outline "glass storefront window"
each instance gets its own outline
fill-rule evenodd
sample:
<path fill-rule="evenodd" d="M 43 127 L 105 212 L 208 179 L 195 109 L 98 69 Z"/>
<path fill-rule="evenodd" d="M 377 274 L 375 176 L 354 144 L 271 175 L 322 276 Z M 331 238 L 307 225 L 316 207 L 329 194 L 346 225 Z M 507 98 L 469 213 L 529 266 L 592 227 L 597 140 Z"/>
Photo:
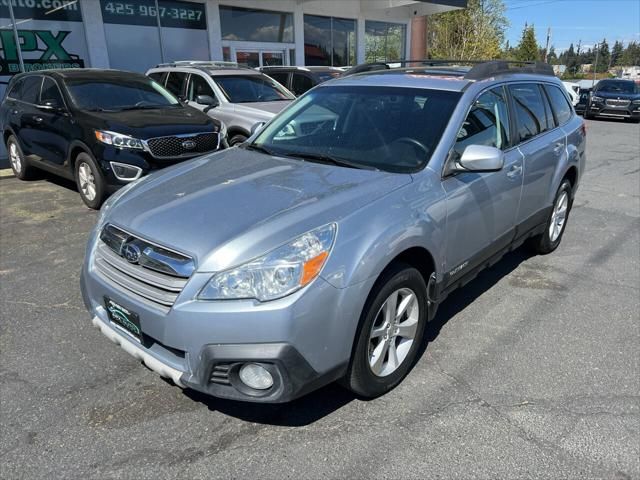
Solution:
<path fill-rule="evenodd" d="M 209 60 L 209 53 L 205 4 L 178 0 L 158 0 L 156 9 L 156 0 L 143 0 L 124 2 L 115 2 L 108 0 L 100 0 L 110 65 L 114 68 L 143 72 L 159 63 L 180 60 Z M 158 30 L 158 15 L 160 27 Z"/>
<path fill-rule="evenodd" d="M 400 24 L 376 21 L 366 21 L 365 26 L 365 62 L 389 62 L 403 60 L 405 55 L 406 25 Z"/>
<path fill-rule="evenodd" d="M 339 66 L 355 65 L 356 47 L 356 20 L 309 15 L 304 15 L 305 65 Z"/>
<path fill-rule="evenodd" d="M 293 13 L 281 12 L 225 6 L 219 6 L 222 35 L 222 40 L 239 41 L 271 42 L 294 43 L 293 24 Z"/>

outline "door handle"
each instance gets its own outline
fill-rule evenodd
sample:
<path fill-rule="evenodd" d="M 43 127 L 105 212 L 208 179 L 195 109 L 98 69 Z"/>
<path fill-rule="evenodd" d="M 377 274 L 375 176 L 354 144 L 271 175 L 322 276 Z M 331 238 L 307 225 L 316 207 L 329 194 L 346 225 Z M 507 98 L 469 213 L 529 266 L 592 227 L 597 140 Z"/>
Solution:
<path fill-rule="evenodd" d="M 507 172 L 507 176 L 510 178 L 514 178 L 518 176 L 522 173 L 522 166 L 520 165 L 514 165 L 510 167 L 510 168 Z"/>
<path fill-rule="evenodd" d="M 556 143 L 553 150 L 555 154 L 560 154 L 562 150 L 565 146 L 564 143 Z"/>
<path fill-rule="evenodd" d="M 11 113 L 15 115 L 17 115 L 19 113 L 17 109 L 13 109 Z"/>
<path fill-rule="evenodd" d="M 39 124 L 40 123 L 42 123 L 43 119 L 43 117 L 37 116 L 35 116 L 34 119 L 35 122 Z"/>

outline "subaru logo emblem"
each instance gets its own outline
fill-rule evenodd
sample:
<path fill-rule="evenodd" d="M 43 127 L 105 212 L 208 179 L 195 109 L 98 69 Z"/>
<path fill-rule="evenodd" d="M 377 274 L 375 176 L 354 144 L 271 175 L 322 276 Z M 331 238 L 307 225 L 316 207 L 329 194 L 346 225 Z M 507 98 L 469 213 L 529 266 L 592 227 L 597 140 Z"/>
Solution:
<path fill-rule="evenodd" d="M 194 149 L 196 146 L 196 142 L 192 140 L 186 140 L 182 142 L 182 147 L 188 150 Z"/>
<path fill-rule="evenodd" d="M 123 246 L 122 253 L 123 257 L 130 263 L 135 264 L 139 261 L 141 254 L 141 250 L 136 244 L 128 243 Z"/>

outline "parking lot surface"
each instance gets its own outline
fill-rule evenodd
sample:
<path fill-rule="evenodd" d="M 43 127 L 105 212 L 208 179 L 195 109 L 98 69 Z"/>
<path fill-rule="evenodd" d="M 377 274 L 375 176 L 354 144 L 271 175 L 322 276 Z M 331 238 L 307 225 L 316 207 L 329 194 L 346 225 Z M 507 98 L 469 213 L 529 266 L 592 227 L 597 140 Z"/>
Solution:
<path fill-rule="evenodd" d="M 533 257 L 518 249 L 447 300 L 428 329 L 425 352 L 401 386 L 379 399 L 362 402 L 334 384 L 286 405 L 259 405 L 222 401 L 180 389 L 165 382 L 92 328 L 81 300 L 78 281 L 87 235 L 96 220 L 96 213 L 86 209 L 71 184 L 43 174 L 42 179 L 24 183 L 5 175 L 0 181 L 0 477 L 5 478 L 365 478 L 640 478 L 640 126 L 618 122 L 588 121 L 588 164 L 561 248 L 551 255 Z"/>

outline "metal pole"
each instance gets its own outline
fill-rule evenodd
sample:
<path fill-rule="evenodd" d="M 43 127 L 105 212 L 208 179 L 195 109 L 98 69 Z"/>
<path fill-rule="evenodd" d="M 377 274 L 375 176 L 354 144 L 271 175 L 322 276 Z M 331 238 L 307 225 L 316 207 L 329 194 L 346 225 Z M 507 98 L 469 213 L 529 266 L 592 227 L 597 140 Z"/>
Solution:
<path fill-rule="evenodd" d="M 16 45 L 16 49 L 18 56 L 20 68 L 20 71 L 23 72 L 25 71 L 24 67 L 24 63 L 22 55 L 20 43 L 17 28 L 12 5 L 12 0 L 10 0 L 7 2 L 9 9 L 9 11 L 13 29 L 14 39 Z"/>
<path fill-rule="evenodd" d="M 161 27 L 161 23 L 159 5 L 158 0 L 155 0 L 156 14 L 158 32 L 159 38 L 159 42 L 161 58 L 161 63 L 165 63 L 164 52 L 162 34 Z"/>
<path fill-rule="evenodd" d="M 545 53 L 544 58 L 544 62 L 547 63 L 548 59 L 549 47 L 551 35 L 551 27 L 548 27 L 546 41 Z"/>

